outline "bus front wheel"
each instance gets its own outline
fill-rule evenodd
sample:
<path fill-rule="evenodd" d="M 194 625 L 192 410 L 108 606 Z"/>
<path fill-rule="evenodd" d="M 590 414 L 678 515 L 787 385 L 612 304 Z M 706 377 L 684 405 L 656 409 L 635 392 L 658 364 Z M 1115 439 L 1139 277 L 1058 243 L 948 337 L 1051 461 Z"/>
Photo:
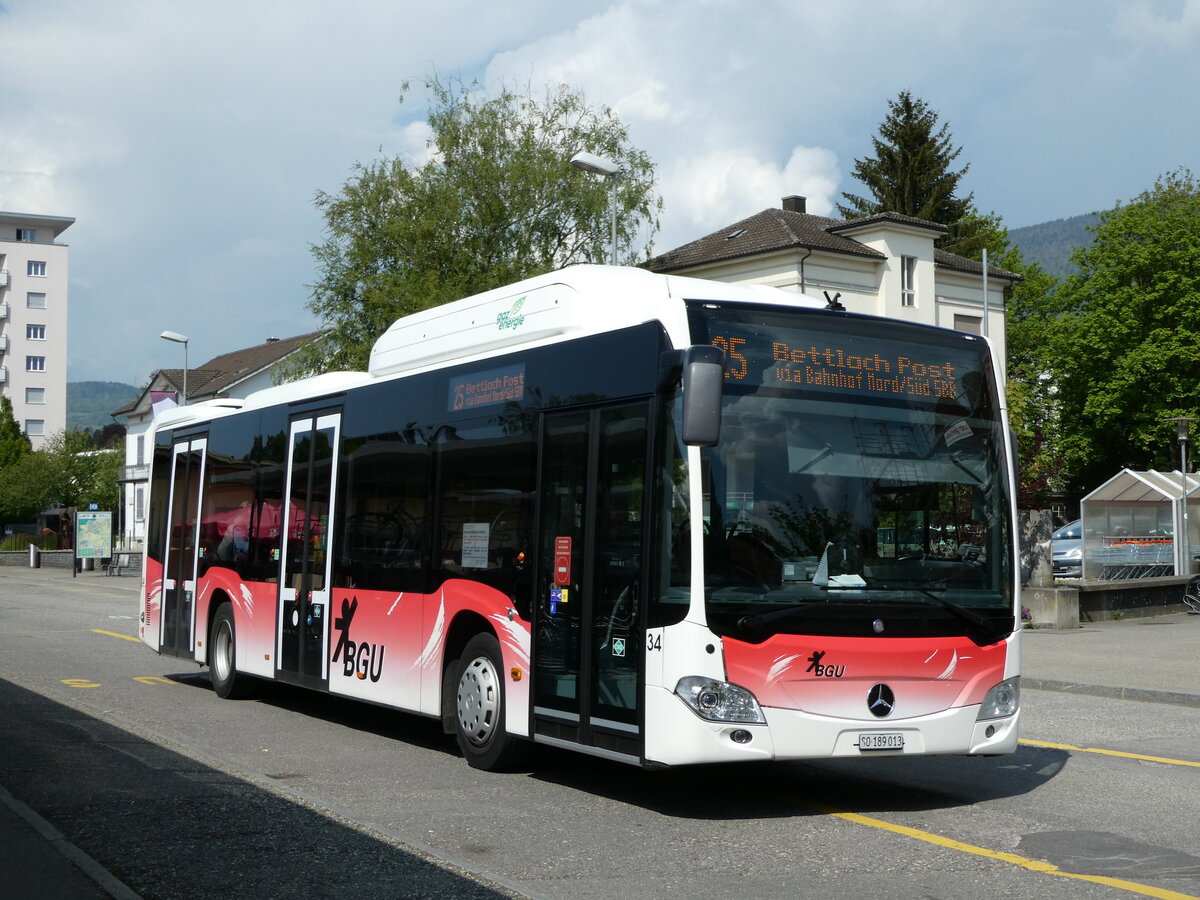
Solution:
<path fill-rule="evenodd" d="M 236 651 L 234 618 L 232 605 L 227 602 L 220 606 L 214 618 L 209 639 L 209 664 L 211 681 L 216 695 L 223 699 L 235 699 L 245 694 L 247 676 L 239 676 L 236 669 Z"/>
<path fill-rule="evenodd" d="M 455 691 L 455 732 L 459 748 L 470 765 L 485 770 L 500 770 L 513 767 L 524 759 L 528 751 L 528 744 L 508 734 L 504 728 L 505 696 L 502 655 L 497 641 L 491 634 L 478 634 L 468 642 L 457 664 L 453 683 Z"/>

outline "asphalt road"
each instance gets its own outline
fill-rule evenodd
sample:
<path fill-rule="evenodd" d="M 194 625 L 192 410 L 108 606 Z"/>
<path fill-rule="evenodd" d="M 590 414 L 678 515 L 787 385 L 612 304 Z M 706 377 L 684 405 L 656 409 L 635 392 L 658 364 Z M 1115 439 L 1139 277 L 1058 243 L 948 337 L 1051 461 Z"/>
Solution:
<path fill-rule="evenodd" d="M 135 580 L 11 569 L 0 576 L 0 789 L 61 833 L 65 844 L 109 874 L 117 888 L 87 880 L 99 896 L 410 897 L 685 898 L 764 897 L 987 897 L 1001 893 L 1052 898 L 1200 895 L 1200 708 L 1039 690 L 1024 692 L 1023 747 L 1010 758 L 883 759 L 644 771 L 564 752 L 542 752 L 528 771 L 497 775 L 469 769 L 435 722 L 270 684 L 252 701 L 221 701 L 211 692 L 205 670 L 155 654 L 136 640 Z M 32 893 L 52 875 L 13 847 L 0 861 L 13 896 L 89 896 L 81 891 Z"/>

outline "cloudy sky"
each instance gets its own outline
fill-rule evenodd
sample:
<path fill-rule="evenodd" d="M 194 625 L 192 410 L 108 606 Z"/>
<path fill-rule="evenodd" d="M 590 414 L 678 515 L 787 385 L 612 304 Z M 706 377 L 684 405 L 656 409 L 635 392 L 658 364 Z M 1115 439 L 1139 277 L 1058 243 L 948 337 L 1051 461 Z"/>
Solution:
<path fill-rule="evenodd" d="M 1200 119 L 1193 93 L 1200 80 L 1200 0 L 859 0 L 616 0 L 515 0 L 507 3 L 316 0 L 0 0 L 0 210 L 76 217 L 62 239 L 71 246 L 69 379 L 144 383 L 154 369 L 181 365 L 179 348 L 156 337 L 164 328 L 189 334 L 192 365 L 229 350 L 312 330 L 318 323 L 303 307 L 316 274 L 309 247 L 323 237 L 312 199 L 317 190 L 337 192 L 357 162 L 424 150 L 420 96 L 398 103 L 402 83 L 434 72 L 478 80 L 484 87 L 567 82 L 595 105 L 611 105 L 657 164 L 666 215 L 654 249 L 664 251 L 777 203 L 784 194 L 806 194 L 810 213 L 830 214 L 842 191 L 861 191 L 850 175 L 898 91 L 908 89 L 939 113 L 971 167 L 964 184 L 982 210 L 996 213 L 1012 228 L 1110 207 L 1153 186 L 1157 175 L 1183 166 L 1200 171 Z"/>

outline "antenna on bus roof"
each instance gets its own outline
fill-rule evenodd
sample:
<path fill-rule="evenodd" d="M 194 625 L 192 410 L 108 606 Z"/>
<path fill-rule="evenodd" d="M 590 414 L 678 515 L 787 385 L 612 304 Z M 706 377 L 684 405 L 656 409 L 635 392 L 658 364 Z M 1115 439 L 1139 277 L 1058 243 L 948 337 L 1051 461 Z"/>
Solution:
<path fill-rule="evenodd" d="M 822 291 L 827 301 L 826 309 L 838 311 L 846 311 L 846 308 L 839 302 L 840 298 L 840 291 L 831 298 L 828 291 Z"/>

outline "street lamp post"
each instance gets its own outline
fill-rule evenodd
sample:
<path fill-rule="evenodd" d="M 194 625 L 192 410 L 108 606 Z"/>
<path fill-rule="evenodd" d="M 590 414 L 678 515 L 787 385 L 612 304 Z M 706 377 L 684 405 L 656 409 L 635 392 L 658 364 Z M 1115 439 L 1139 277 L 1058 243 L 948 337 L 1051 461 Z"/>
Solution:
<path fill-rule="evenodd" d="M 616 177 L 623 171 L 621 167 L 609 160 L 581 150 L 570 161 L 571 165 L 581 170 L 608 177 L 610 182 L 611 257 L 609 263 L 616 266 L 617 258 L 617 206 Z"/>
<path fill-rule="evenodd" d="M 160 336 L 164 340 L 183 344 L 184 350 L 183 384 L 182 387 L 182 402 L 179 404 L 182 406 L 187 404 L 188 355 L 188 348 L 189 338 L 179 333 L 171 331 L 163 331 Z"/>
<path fill-rule="evenodd" d="M 1178 534 L 1176 541 L 1178 556 L 1176 575 L 1191 575 L 1191 565 L 1188 526 L 1188 492 L 1187 465 L 1187 445 L 1189 437 L 1189 425 L 1197 419 L 1190 417 L 1176 417 L 1165 420 L 1175 424 L 1177 429 L 1177 437 L 1180 447 L 1181 493 L 1181 510 L 1177 525 Z"/>

